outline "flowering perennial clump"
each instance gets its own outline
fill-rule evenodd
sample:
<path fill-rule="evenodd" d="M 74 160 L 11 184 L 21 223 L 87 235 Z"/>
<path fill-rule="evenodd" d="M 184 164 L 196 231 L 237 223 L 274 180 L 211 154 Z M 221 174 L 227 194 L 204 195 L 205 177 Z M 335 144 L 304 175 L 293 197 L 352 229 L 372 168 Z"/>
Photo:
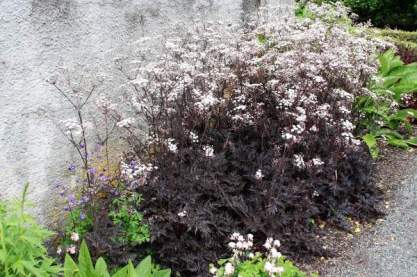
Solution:
<path fill-rule="evenodd" d="M 354 36 L 348 26 L 325 19 L 326 10 L 332 11 L 332 6 L 310 6 L 319 16 L 304 20 L 289 18 L 283 23 L 272 7 L 264 11 L 260 18 L 246 30 L 233 25 L 197 24 L 185 38 L 168 40 L 166 47 L 167 52 L 161 60 L 138 69 L 137 82 L 130 82 L 133 88 L 125 92 L 138 118 L 121 125 L 128 130 L 126 137 L 139 163 L 154 169 L 148 172 L 145 182 L 136 188 L 143 196 L 142 208 L 151 225 L 152 245 L 161 260 L 186 276 L 206 275 L 209 261 L 216 260 L 225 250 L 224 242 L 234 230 L 247 230 L 263 238 L 278 234 L 286 253 L 296 258 L 327 254 L 315 237 L 320 231 L 309 223 L 313 219 L 327 220 L 343 228 L 347 216 L 363 217 L 377 214 L 375 204 L 378 198 L 378 190 L 369 182 L 370 158 L 365 148 L 353 132 L 356 116 L 351 109 L 356 96 L 369 94 L 366 84 L 370 76 L 375 74 L 377 65 L 374 54 L 385 47 L 383 43 L 365 38 L 358 27 Z M 337 6 L 336 15 L 348 17 L 342 7 Z M 249 242 L 234 241 L 240 251 Z M 144 135 L 142 125 L 135 126 L 134 122 L 144 122 L 148 125 Z M 227 266 L 227 271 L 232 271 L 232 266 Z M 136 139 L 147 135 L 144 140 Z"/>
<path fill-rule="evenodd" d="M 232 257 L 219 260 L 216 265 L 210 263 L 209 272 L 213 277 L 229 277 L 250 276 L 269 277 L 292 276 L 308 276 L 302 272 L 281 254 L 278 249 L 280 248 L 281 244 L 279 240 L 276 240 L 271 237 L 267 238 L 265 243 L 259 250 L 255 252 L 256 248 L 254 242 L 254 236 L 249 233 L 246 237 L 238 233 L 233 233 L 230 239 L 228 246 L 232 251 L 233 253 Z"/>

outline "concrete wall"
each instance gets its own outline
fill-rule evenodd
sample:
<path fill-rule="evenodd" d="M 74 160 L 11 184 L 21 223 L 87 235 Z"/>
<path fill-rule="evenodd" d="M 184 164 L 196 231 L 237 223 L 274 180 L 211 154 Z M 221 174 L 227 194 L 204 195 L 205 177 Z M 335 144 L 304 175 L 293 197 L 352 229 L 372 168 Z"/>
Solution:
<path fill-rule="evenodd" d="M 31 199 L 41 204 L 37 212 L 42 216 L 42 208 L 47 209 L 45 205 L 53 195 L 51 188 L 54 182 L 65 178 L 64 174 L 67 166 L 75 158 L 75 154 L 51 120 L 47 119 L 46 114 L 52 115 L 56 119 L 66 119 L 72 115 L 68 107 L 45 80 L 59 68 L 66 67 L 75 70 L 88 68 L 97 69 L 101 73 L 111 75 L 112 58 L 133 42 L 145 35 L 160 34 L 171 28 L 177 23 L 188 24 L 201 12 L 207 14 L 207 19 L 241 22 L 260 5 L 262 0 L 209 0 L 205 1 L 189 0 L 73 0 L 0 0 L 0 165 L 0 197 L 13 197 L 21 192 L 24 182 L 28 181 L 31 185 Z M 291 12 L 292 0 L 269 1 L 283 6 L 283 13 Z"/>

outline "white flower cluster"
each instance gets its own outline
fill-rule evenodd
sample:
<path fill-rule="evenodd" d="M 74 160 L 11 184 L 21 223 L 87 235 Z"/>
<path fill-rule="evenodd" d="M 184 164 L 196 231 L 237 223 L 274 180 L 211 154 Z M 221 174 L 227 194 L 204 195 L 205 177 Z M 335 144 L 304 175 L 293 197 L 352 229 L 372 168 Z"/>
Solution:
<path fill-rule="evenodd" d="M 279 240 L 275 240 L 272 238 L 267 238 L 266 243 L 265 241 L 264 247 L 269 251 L 267 256 L 267 260 L 265 264 L 264 270 L 272 277 L 279 276 L 284 272 L 284 268 L 280 266 L 277 266 L 277 262 L 282 256 L 282 255 L 278 250 L 278 249 L 281 245 Z"/>
<path fill-rule="evenodd" d="M 195 105 L 201 112 L 205 112 L 209 110 L 214 106 L 220 102 L 221 101 L 217 98 L 212 95 L 214 94 L 209 93 L 209 94 L 202 96 L 201 97 L 195 104 Z"/>
<path fill-rule="evenodd" d="M 171 153 L 178 153 L 180 138 L 167 138 L 170 120 L 181 121 L 185 134 L 194 143 L 203 142 L 205 138 L 193 133 L 194 123 L 207 122 L 208 128 L 213 128 L 211 119 L 220 118 L 233 123 L 233 128 L 259 128 L 258 124 L 265 115 L 279 115 L 277 146 L 285 142 L 277 153 L 277 159 L 282 157 L 301 169 L 307 169 L 306 163 L 319 167 L 324 163 L 315 156 L 319 153 L 309 153 L 308 145 L 317 139 L 331 141 L 334 151 L 343 152 L 356 148 L 361 143 L 354 138 L 352 107 L 355 97 L 371 93 L 366 89 L 367 81 L 377 70 L 377 61 L 373 54 L 389 45 L 378 40 L 369 39 L 359 25 L 354 35 L 349 29 L 348 24 L 337 24 L 338 19 L 347 20 L 349 12 L 342 6 L 307 4 L 314 15 L 313 19 L 301 20 L 289 16 L 283 25 L 278 9 L 272 6 L 262 10 L 257 21 L 250 24 L 249 30 L 211 22 L 194 24 L 184 37 L 173 36 L 166 38 L 165 53 L 159 59 L 145 65 L 137 66 L 133 80 L 134 89 L 128 93 L 134 109 L 146 118 L 162 118 L 160 126 L 158 122 L 152 124 L 158 125 L 160 140 Z M 199 145 L 206 157 L 214 157 L 214 147 L 209 145 Z M 117 123 L 122 127 L 127 127 L 135 122 L 128 118 Z M 259 43 L 259 33 L 267 38 L 267 43 Z M 307 153 L 297 153 L 299 145 Z M 264 176 L 255 172 L 255 178 L 259 180 Z M 274 101 L 265 101 L 266 94 Z M 185 124 L 187 120 L 193 124 Z M 77 126 L 69 126 L 75 130 Z M 270 102 L 274 103 L 271 109 Z"/>
<path fill-rule="evenodd" d="M 210 158 L 213 157 L 214 157 L 214 147 L 210 145 L 205 145 L 207 146 L 203 146 L 203 150 L 205 154 L 205 156 Z"/>
<path fill-rule="evenodd" d="M 316 158 L 312 159 L 312 164 L 315 166 L 320 166 L 324 165 L 324 162 L 319 158 Z"/>
<path fill-rule="evenodd" d="M 294 165 L 300 169 L 301 169 L 305 168 L 305 164 L 304 157 L 302 154 L 295 154 L 294 156 L 293 163 Z"/>
<path fill-rule="evenodd" d="M 225 264 L 224 272 L 225 276 L 232 276 L 235 272 L 235 265 L 239 263 L 242 258 L 251 258 L 255 255 L 251 252 L 253 245 L 253 235 L 249 234 L 245 237 L 239 233 L 236 232 L 231 235 L 230 240 L 228 247 L 233 251 L 233 255 L 229 262 Z M 209 270 L 211 274 L 215 277 L 218 270 L 215 266 L 211 265 Z"/>
<path fill-rule="evenodd" d="M 103 95 L 101 95 L 97 98 L 96 103 L 96 105 L 100 111 L 104 114 L 116 113 L 116 106 L 110 99 Z"/>
<path fill-rule="evenodd" d="M 258 169 L 255 174 L 255 179 L 259 181 L 263 179 L 264 176 L 261 169 Z"/>
<path fill-rule="evenodd" d="M 129 128 L 135 123 L 135 119 L 131 117 L 127 118 L 126 118 L 116 123 L 117 127 L 122 128 Z"/>
<path fill-rule="evenodd" d="M 232 263 L 228 262 L 230 263 L 226 263 L 225 268 L 225 275 L 228 276 L 232 276 L 235 270 L 235 269 Z"/>
<path fill-rule="evenodd" d="M 146 180 L 151 172 L 158 169 L 158 167 L 154 166 L 151 164 L 143 164 L 139 162 L 135 161 L 132 161 L 128 164 L 123 161 L 121 161 L 121 172 L 122 176 L 126 181 L 130 182 L 135 180 L 139 180 L 142 185 L 146 183 Z"/>
<path fill-rule="evenodd" d="M 61 124 L 65 133 L 70 136 L 76 136 L 81 134 L 82 130 L 81 126 L 80 126 L 79 122 L 76 121 L 71 119 L 67 119 L 69 120 L 65 120 L 61 121 Z"/>
<path fill-rule="evenodd" d="M 66 248 L 65 252 L 72 255 L 76 254 L 77 250 L 77 247 L 73 244 L 70 245 L 70 246 Z M 71 241 L 75 243 L 79 242 L 80 238 L 79 234 L 75 232 L 72 232 L 70 238 Z M 58 247 L 56 252 L 59 256 L 60 255 L 63 253 L 63 249 L 60 247 Z"/>
<path fill-rule="evenodd" d="M 74 119 L 70 119 L 66 120 L 62 120 L 60 123 L 62 129 L 67 136 L 71 136 L 74 137 L 82 135 L 83 130 L 85 131 L 89 129 L 92 129 L 94 125 L 91 122 L 83 120 L 82 124 L 78 121 Z"/>
<path fill-rule="evenodd" d="M 238 258 L 243 255 L 247 252 L 251 250 L 253 246 L 253 234 L 248 234 L 245 239 L 245 237 L 239 233 L 233 233 L 230 238 L 231 242 L 229 242 L 228 247 L 232 249 L 233 253 L 233 257 L 237 259 Z"/>
<path fill-rule="evenodd" d="M 169 138 L 166 143 L 167 146 L 169 151 L 173 153 L 177 153 L 178 151 L 178 147 L 176 143 L 175 144 L 175 139 L 171 138 Z"/>
<path fill-rule="evenodd" d="M 184 210 L 182 211 L 177 214 L 179 216 L 177 217 L 183 218 L 187 216 L 187 212 L 188 211 Z"/>
<path fill-rule="evenodd" d="M 199 140 L 197 139 L 199 139 L 197 134 L 195 132 L 191 131 L 190 132 L 189 136 L 192 142 L 194 143 L 198 143 Z"/>
<path fill-rule="evenodd" d="M 308 7 L 314 12 L 318 12 L 318 20 L 300 23 L 291 17 L 286 20 L 286 24 L 282 24 L 282 18 L 274 15 L 274 7 L 268 7 L 261 16 L 258 26 L 253 30 L 253 34 L 263 33 L 271 43 L 277 44 L 278 52 L 270 51 L 258 59 L 257 55 L 263 46 L 257 42 L 256 36 L 250 37 L 243 34 L 242 30 L 217 24 L 207 24 L 190 31 L 190 36 L 183 39 L 169 39 L 168 55 L 159 63 L 155 63 L 139 71 L 145 76 L 138 76 L 135 80 L 147 80 L 134 83 L 141 87 L 145 87 L 149 90 L 161 90 L 159 84 L 148 83 L 148 76 L 157 75 L 164 85 L 172 87 L 167 98 L 174 101 L 188 91 L 192 91 L 192 96 L 195 100 L 195 107 L 203 113 L 224 102 L 224 96 L 216 92 L 223 81 L 235 78 L 231 69 L 227 65 L 231 62 L 250 65 L 255 73 L 260 65 L 267 65 L 266 69 L 278 71 L 276 77 L 283 73 L 285 77 L 303 71 L 309 78 L 311 85 L 326 86 L 328 79 L 320 73 L 325 66 L 331 65 L 336 68 L 344 69 L 338 72 L 332 71 L 337 77 L 347 73 L 355 84 L 360 75 L 355 73 L 367 68 L 365 73 L 376 70 L 369 64 L 369 57 L 378 45 L 370 41 L 352 36 L 344 27 L 336 25 L 329 29 L 327 23 L 320 19 L 326 14 L 333 16 L 337 14 L 347 15 L 347 11 L 340 6 L 333 8 L 327 5 L 320 6 L 312 4 Z M 286 84 L 287 88 L 281 95 L 280 107 L 291 108 L 298 99 L 297 84 L 290 85 L 282 80 L 273 79 L 268 81 L 268 86 L 274 89 L 281 84 Z M 247 83 L 242 85 L 250 90 L 255 90 L 263 84 L 253 84 Z M 204 86 L 198 87 L 194 86 L 195 77 L 205 80 Z M 301 67 L 293 67 L 300 59 L 304 61 Z M 245 119 L 249 117 L 235 114 L 235 118 Z M 281 47 L 291 49 L 282 54 Z M 236 107 L 242 107 L 241 101 L 236 101 Z M 244 108 L 239 110 L 242 114 L 246 113 Z M 175 82 L 172 80 L 171 76 L 175 76 Z M 182 62 L 178 64 L 178 56 Z M 237 94 L 246 94 L 243 91 Z"/>
<path fill-rule="evenodd" d="M 231 259 L 225 264 L 224 269 L 224 276 L 232 276 L 236 273 L 235 271 L 240 262 L 246 259 L 251 259 L 255 257 L 255 254 L 252 252 L 254 235 L 249 234 L 245 237 L 239 233 L 235 232 L 230 236 L 231 242 L 229 242 L 228 247 L 233 251 L 233 255 Z M 263 270 L 271 277 L 276 277 L 281 276 L 284 271 L 283 267 L 278 264 L 282 255 L 278 250 L 280 246 L 280 241 L 272 238 L 268 238 L 263 246 L 266 248 L 267 252 L 265 256 L 265 264 Z M 212 265 L 211 265 L 209 270 L 211 274 L 215 277 L 219 269 Z M 261 253 L 257 253 L 258 256 Z"/>

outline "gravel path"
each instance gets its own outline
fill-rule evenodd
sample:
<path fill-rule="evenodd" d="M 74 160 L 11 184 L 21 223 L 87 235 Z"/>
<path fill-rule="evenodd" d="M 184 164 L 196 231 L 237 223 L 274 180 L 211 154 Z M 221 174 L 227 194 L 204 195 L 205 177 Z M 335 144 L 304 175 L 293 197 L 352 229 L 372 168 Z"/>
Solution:
<path fill-rule="evenodd" d="M 387 214 L 385 218 L 378 220 L 375 226 L 369 231 L 365 232 L 354 241 L 351 249 L 346 251 L 343 256 L 333 261 L 328 261 L 321 276 L 334 277 L 417 277 L 417 158 L 417 154 L 413 153 L 407 157 L 407 162 L 402 164 L 395 161 L 390 161 L 388 166 L 398 172 L 398 168 L 403 172 L 402 176 L 398 174 L 401 180 L 395 184 L 389 184 L 393 190 L 389 202 L 386 202 Z M 385 179 L 391 177 L 389 173 Z"/>

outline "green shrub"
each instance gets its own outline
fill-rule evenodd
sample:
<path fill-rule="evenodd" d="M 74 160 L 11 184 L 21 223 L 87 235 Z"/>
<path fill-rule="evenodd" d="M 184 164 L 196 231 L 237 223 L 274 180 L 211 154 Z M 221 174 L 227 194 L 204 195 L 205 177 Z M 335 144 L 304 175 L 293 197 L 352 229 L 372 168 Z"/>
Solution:
<path fill-rule="evenodd" d="M 417 43 L 417 31 L 411 32 L 412 31 L 407 31 L 391 29 L 379 29 L 378 32 L 381 36 L 394 38 L 399 40 L 402 41 L 406 41 L 414 43 Z"/>
<path fill-rule="evenodd" d="M 372 34 L 394 43 L 398 47 L 397 53 L 406 64 L 417 62 L 417 32 L 411 32 L 399 30 L 387 29 L 381 29 L 375 28 L 370 30 Z"/>
<path fill-rule="evenodd" d="M 26 200 L 28 185 L 26 185 L 20 202 L 0 202 L 0 276 L 20 276 L 24 277 L 37 276 L 52 276 L 56 275 L 61 271 L 61 267 L 57 265 L 53 259 L 47 256 L 47 251 L 44 245 L 45 240 L 53 234 L 42 227 L 34 221 L 34 218 L 25 212 Z"/>
<path fill-rule="evenodd" d="M 324 3 L 328 6 L 323 6 L 324 1 L 320 0 L 311 1 L 305 0 L 307 1 L 298 1 L 295 11 L 295 15 L 300 18 L 306 18 L 314 20 L 319 20 L 325 22 L 331 26 L 335 25 L 339 25 L 352 26 L 352 20 L 347 13 L 348 9 L 342 4 L 331 4 Z M 309 5 L 311 2 L 319 4 L 316 6 Z M 317 9 L 317 7 L 321 7 L 321 9 Z"/>
<path fill-rule="evenodd" d="M 358 15 L 360 21 L 366 21 L 370 20 L 375 26 L 382 27 L 388 26 L 392 28 L 398 28 L 406 30 L 417 30 L 417 0 L 400 0 L 402 1 L 394 0 L 342 0 L 343 3 L 352 9 L 352 11 Z M 331 2 L 335 2 L 339 0 L 328 0 Z"/>
<path fill-rule="evenodd" d="M 358 97 L 356 101 L 355 108 L 361 115 L 358 125 L 360 130 L 365 131 L 363 138 L 370 150 L 373 157 L 376 158 L 378 154 L 377 138 L 382 138 L 386 140 L 389 145 L 405 149 L 411 146 L 417 146 L 417 138 L 409 136 L 411 132 L 412 128 L 410 120 L 417 118 L 417 109 L 404 108 L 403 99 L 408 96 L 417 92 L 417 63 L 405 65 L 398 56 L 395 55 L 392 49 L 379 56 L 380 67 L 377 75 L 370 84 L 371 95 Z"/>
<path fill-rule="evenodd" d="M 67 254 L 65 259 L 64 272 L 64 277 L 138 277 L 169 277 L 171 273 L 170 269 L 160 270 L 159 267 L 153 264 L 150 256 L 141 261 L 136 269 L 130 261 L 127 265 L 112 275 L 109 271 L 106 262 L 102 257 L 98 259 L 95 265 L 94 265 L 85 241 L 82 241 L 78 259 L 78 264 Z"/>

